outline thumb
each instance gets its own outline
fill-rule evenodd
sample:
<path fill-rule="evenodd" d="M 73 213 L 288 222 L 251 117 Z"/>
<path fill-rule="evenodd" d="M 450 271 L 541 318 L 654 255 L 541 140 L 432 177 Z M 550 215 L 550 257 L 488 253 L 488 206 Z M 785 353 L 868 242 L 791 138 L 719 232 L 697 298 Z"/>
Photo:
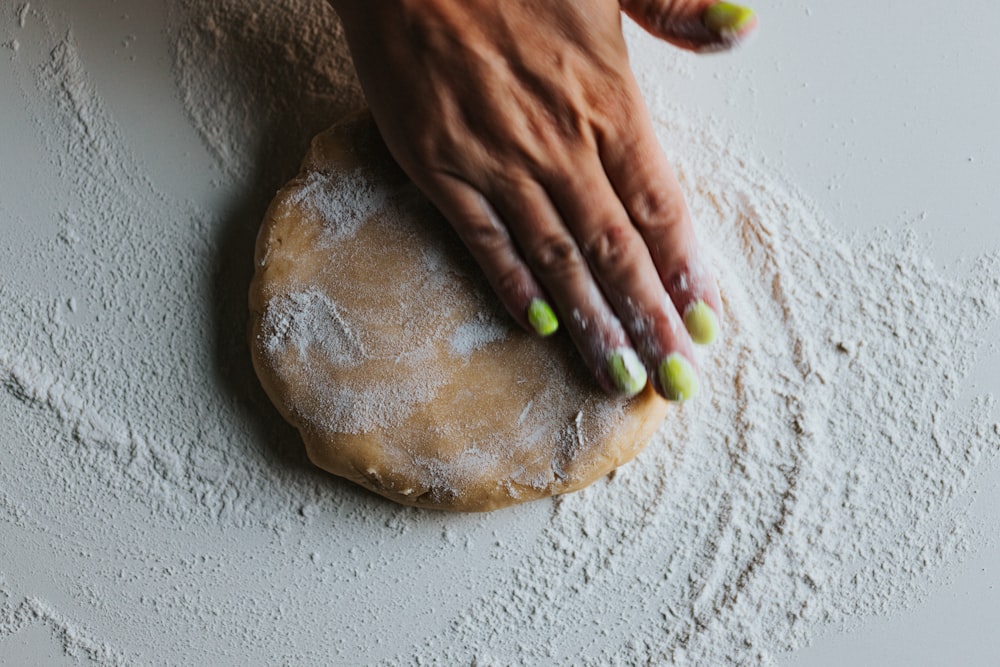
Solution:
<path fill-rule="evenodd" d="M 751 34 L 758 24 L 756 14 L 749 8 L 724 1 L 712 0 L 620 0 L 620 6 L 627 14 L 648 32 L 677 46 L 696 51 L 715 51 L 731 48 Z"/>

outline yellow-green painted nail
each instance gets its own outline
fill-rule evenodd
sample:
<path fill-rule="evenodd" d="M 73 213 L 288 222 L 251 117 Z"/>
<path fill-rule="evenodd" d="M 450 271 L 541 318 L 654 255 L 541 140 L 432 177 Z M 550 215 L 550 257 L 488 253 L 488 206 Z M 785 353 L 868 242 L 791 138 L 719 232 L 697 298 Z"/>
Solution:
<path fill-rule="evenodd" d="M 553 310 L 545 300 L 538 298 L 534 298 L 531 302 L 528 309 L 528 319 L 530 324 L 537 334 L 544 337 L 552 334 L 558 329 L 559 325 L 558 320 Z"/>
<path fill-rule="evenodd" d="M 701 299 L 687 306 L 683 316 L 685 326 L 693 341 L 700 345 L 709 345 L 717 338 L 719 329 L 718 319 L 714 311 Z"/>
<path fill-rule="evenodd" d="M 611 353 L 608 360 L 608 369 L 615 386 L 629 397 L 636 395 L 645 387 L 647 380 L 647 373 L 645 368 L 634 351 L 628 348 L 620 348 Z"/>
<path fill-rule="evenodd" d="M 746 7 L 724 1 L 715 3 L 706 9 L 703 15 L 704 25 L 712 32 L 720 35 L 725 34 L 738 34 L 754 20 L 755 16 L 754 11 Z"/>
<path fill-rule="evenodd" d="M 667 399 L 673 401 L 684 401 L 694 398 L 698 391 L 698 377 L 692 365 L 685 357 L 678 353 L 670 353 L 661 363 L 659 367 L 659 377 L 661 386 Z"/>

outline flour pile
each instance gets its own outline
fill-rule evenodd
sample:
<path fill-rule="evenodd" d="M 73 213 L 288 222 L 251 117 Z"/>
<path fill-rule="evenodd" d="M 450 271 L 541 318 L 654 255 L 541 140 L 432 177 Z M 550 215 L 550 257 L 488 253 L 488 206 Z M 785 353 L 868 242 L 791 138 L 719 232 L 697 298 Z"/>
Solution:
<path fill-rule="evenodd" d="M 17 89 L 13 103 L 45 159 L 37 222 L 0 200 L 0 213 L 17 231 L 0 253 L 0 434 L 8 461 L 0 471 L 0 543 L 18 546 L 0 566 L 0 650 L 34 627 L 52 640 L 53 650 L 107 664 L 161 662 L 536 664 L 770 664 L 826 627 L 915 604 L 942 569 L 976 544 L 974 528 L 961 522 L 963 497 L 977 474 L 995 464 L 1000 437 L 992 398 L 964 399 L 964 381 L 1000 311 L 1000 262 L 994 253 L 943 271 L 930 262 L 922 238 L 884 231 L 848 241 L 787 183 L 669 108 L 655 110 L 719 278 L 726 309 L 723 340 L 704 355 L 704 390 L 697 401 L 677 409 L 638 460 L 580 493 L 484 516 L 450 516 L 395 507 L 307 467 L 295 435 L 267 404 L 250 371 L 243 326 L 254 234 L 266 201 L 296 167 L 310 136 L 361 102 L 335 18 L 323 2 L 223 0 L 213 3 L 176 0 L 169 6 L 174 75 L 184 112 L 206 150 L 190 159 L 219 182 L 206 196 L 172 196 L 135 152 L 98 89 L 70 21 L 41 1 L 3 9 L 0 36 Z"/>

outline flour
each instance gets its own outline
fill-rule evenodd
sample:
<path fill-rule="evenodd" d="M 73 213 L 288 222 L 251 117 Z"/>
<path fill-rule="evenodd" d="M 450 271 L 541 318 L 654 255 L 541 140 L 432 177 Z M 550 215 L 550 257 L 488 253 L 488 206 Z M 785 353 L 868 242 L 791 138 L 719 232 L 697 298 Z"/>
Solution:
<path fill-rule="evenodd" d="M 943 270 L 929 261 L 925 238 L 898 229 L 847 239 L 786 180 L 759 165 L 748 148 L 721 141 L 665 104 L 655 109 L 722 291 L 726 323 L 721 341 L 702 355 L 703 391 L 698 400 L 674 411 L 638 460 L 583 492 L 486 516 L 447 516 L 397 508 L 309 468 L 297 439 L 256 388 L 244 342 L 245 293 L 256 226 L 273 191 L 293 174 L 312 135 L 362 102 L 337 22 L 325 3 L 303 0 L 170 3 L 176 82 L 182 105 L 211 159 L 199 168 L 218 175 L 216 193 L 199 201 L 172 198 L 148 175 L 98 91 L 69 21 L 43 1 L 6 8 L 0 26 L 16 82 L 15 102 L 36 120 L 29 126 L 59 185 L 37 193 L 39 223 L 22 225 L 0 252 L 0 427 L 7 458 L 0 472 L 0 543 L 19 546 L 0 565 L 0 651 L 29 627 L 43 628 L 68 654 L 100 663 L 333 663 L 550 664 L 769 664 L 822 631 L 916 604 L 941 572 L 979 542 L 973 527 L 963 524 L 962 499 L 1000 450 L 995 401 L 990 397 L 964 398 L 965 380 L 1000 312 L 1000 263 L 994 253 Z M 493 322 L 442 338 L 461 353 L 490 341 Z M 542 405 L 527 405 L 525 424 Z"/>
<path fill-rule="evenodd" d="M 272 355 L 292 346 L 304 361 L 309 346 L 315 345 L 325 361 L 337 366 L 348 367 L 357 365 L 365 356 L 364 348 L 356 335 L 340 313 L 338 306 L 320 291 L 314 289 L 292 294 L 285 300 L 273 300 L 264 314 L 263 323 L 266 350 Z"/>
<path fill-rule="evenodd" d="M 936 567 L 967 546 L 968 533 L 945 508 L 967 482 L 968 471 L 984 457 L 995 457 L 998 441 L 986 426 L 996 410 L 992 399 L 980 399 L 965 413 L 953 410 L 981 331 L 997 314 L 997 257 L 980 259 L 963 287 L 936 274 L 917 238 L 893 239 L 885 232 L 855 246 L 832 238 L 822 216 L 778 180 L 745 164 L 740 155 L 676 122 L 660 125 L 682 156 L 677 166 L 695 216 L 704 226 L 727 312 L 725 341 L 702 360 L 707 390 L 700 400 L 669 419 L 635 465 L 624 468 L 610 484 L 562 498 L 545 533 L 551 549 L 541 550 L 446 633 L 425 644 L 429 652 L 450 646 L 447 662 L 495 652 L 490 636 L 518 638 L 492 654 L 530 663 L 563 663 L 583 654 L 588 664 L 611 664 L 628 654 L 627 663 L 754 664 L 802 644 L 819 623 L 839 623 L 915 603 Z M 510 601 L 510 589 L 547 591 L 526 601 Z"/>
<path fill-rule="evenodd" d="M 504 340 L 509 334 L 512 328 L 508 322 L 503 322 L 486 312 L 476 313 L 474 320 L 465 322 L 456 327 L 449 338 L 450 347 L 454 353 L 466 358 L 474 351 L 482 348 L 491 343 Z"/>
<path fill-rule="evenodd" d="M 359 169 L 331 179 L 327 175 L 311 174 L 298 195 L 292 198 L 292 203 L 321 214 L 328 223 L 325 228 L 324 242 L 335 243 L 339 240 L 353 236 L 359 226 L 367 220 L 372 213 L 382 208 L 388 196 L 385 189 L 373 187 L 371 180 L 367 179 Z"/>
<path fill-rule="evenodd" d="M 620 449 L 608 442 L 618 427 L 632 433 L 644 423 L 641 417 L 625 418 L 624 400 L 608 401 L 581 368 L 577 357 L 550 343 L 534 343 L 522 333 L 491 349 L 514 330 L 508 316 L 499 308 L 454 231 L 409 188 L 399 188 L 398 196 L 371 196 L 392 189 L 390 173 L 399 181 L 399 172 L 374 156 L 345 166 L 346 152 L 372 140 L 340 128 L 317 137 L 304 161 L 305 169 L 271 204 L 257 240 L 258 269 L 250 289 L 252 352 L 262 382 L 275 402 L 302 433 L 304 444 L 318 466 L 352 478 L 361 473 L 370 485 L 413 503 L 485 507 L 577 487 L 608 471 L 614 461 L 634 456 L 632 437 L 626 435 Z"/>

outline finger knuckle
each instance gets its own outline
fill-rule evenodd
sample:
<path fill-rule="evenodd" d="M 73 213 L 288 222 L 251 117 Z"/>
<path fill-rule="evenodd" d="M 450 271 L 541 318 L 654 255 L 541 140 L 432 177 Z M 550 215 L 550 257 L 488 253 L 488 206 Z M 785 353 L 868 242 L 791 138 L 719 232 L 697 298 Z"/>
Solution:
<path fill-rule="evenodd" d="M 629 270 L 633 263 L 634 231 L 630 226 L 622 224 L 612 224 L 603 227 L 591 238 L 585 246 L 585 252 L 588 262 L 597 274 L 604 275 L 619 275 Z"/>
<path fill-rule="evenodd" d="M 542 240 L 533 247 L 529 254 L 529 261 L 535 270 L 543 276 L 548 277 L 564 276 L 573 273 L 578 269 L 580 262 L 576 245 L 571 238 L 560 235 L 553 235 Z"/>
<path fill-rule="evenodd" d="M 644 229 L 670 228 L 680 224 L 684 218 L 684 204 L 675 197 L 670 196 L 664 188 L 648 187 L 640 189 L 629 197 L 626 203 L 627 208 L 636 225 Z"/>
<path fill-rule="evenodd" d="M 468 247 L 476 254 L 482 252 L 493 254 L 509 250 L 510 246 L 509 235 L 504 227 L 497 221 L 485 215 L 470 216 L 461 222 L 459 233 Z"/>

